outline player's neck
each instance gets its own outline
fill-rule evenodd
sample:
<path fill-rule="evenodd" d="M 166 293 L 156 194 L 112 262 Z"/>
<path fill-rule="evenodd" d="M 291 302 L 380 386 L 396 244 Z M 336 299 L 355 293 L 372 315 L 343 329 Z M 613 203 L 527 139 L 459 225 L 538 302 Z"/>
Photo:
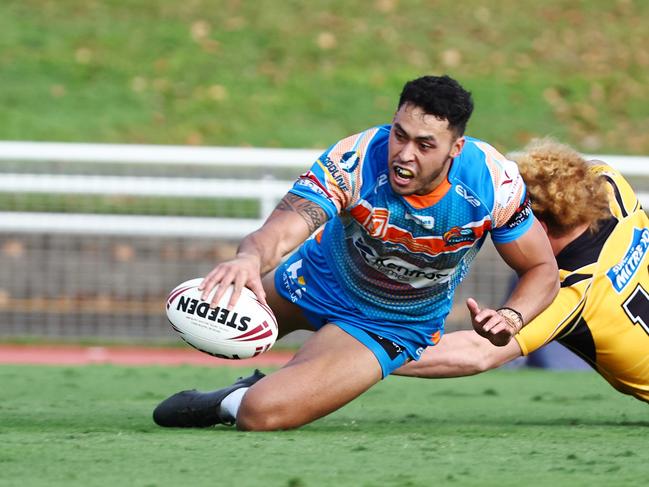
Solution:
<path fill-rule="evenodd" d="M 548 235 L 549 240 L 554 254 L 556 256 L 569 244 L 580 236 L 589 228 L 589 224 L 583 224 L 576 227 L 564 235 L 557 237 L 552 236 Z"/>

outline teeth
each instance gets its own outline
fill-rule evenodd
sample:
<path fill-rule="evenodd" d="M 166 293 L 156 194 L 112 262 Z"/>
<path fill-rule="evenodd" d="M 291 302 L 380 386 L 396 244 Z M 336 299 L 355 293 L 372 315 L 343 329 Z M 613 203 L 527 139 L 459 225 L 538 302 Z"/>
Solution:
<path fill-rule="evenodd" d="M 408 178 L 412 178 L 414 175 L 411 171 L 397 166 L 395 166 L 395 171 L 399 177 Z"/>

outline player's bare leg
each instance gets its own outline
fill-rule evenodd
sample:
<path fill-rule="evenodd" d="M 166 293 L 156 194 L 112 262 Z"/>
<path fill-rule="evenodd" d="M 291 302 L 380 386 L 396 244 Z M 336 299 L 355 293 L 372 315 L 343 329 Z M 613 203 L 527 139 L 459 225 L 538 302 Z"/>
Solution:
<path fill-rule="evenodd" d="M 335 411 L 355 398 L 381 380 L 382 374 L 380 364 L 372 352 L 357 340 L 335 325 L 328 324 L 312 335 L 289 363 L 276 372 L 260 380 L 247 390 L 237 414 L 236 425 L 241 430 L 272 430 L 296 428 Z"/>

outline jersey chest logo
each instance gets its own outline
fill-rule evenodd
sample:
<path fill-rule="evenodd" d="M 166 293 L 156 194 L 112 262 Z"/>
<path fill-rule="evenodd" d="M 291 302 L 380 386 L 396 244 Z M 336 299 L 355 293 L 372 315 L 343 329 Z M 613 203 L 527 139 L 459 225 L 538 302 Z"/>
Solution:
<path fill-rule="evenodd" d="M 450 246 L 465 242 L 472 242 L 476 240 L 476 236 L 475 232 L 472 228 L 466 227 L 461 227 L 455 226 L 443 234 L 443 239 L 446 244 Z"/>
<path fill-rule="evenodd" d="M 353 237 L 353 244 L 366 264 L 381 273 L 393 280 L 398 282 L 407 283 L 414 288 L 421 288 L 430 287 L 436 284 L 446 282 L 450 280 L 455 268 L 439 269 L 431 267 L 421 267 L 406 261 L 394 255 L 382 256 L 363 239 L 361 235 L 358 234 Z"/>
<path fill-rule="evenodd" d="M 623 259 L 617 264 L 607 271 L 607 276 L 615 289 L 619 293 L 629 284 L 640 267 L 643 260 L 649 249 L 649 229 L 646 228 L 642 229 L 634 228 L 633 237 L 629 247 Z"/>
<path fill-rule="evenodd" d="M 361 203 L 349 211 L 351 215 L 367 232 L 370 236 L 377 238 L 381 238 L 385 237 L 387 231 L 390 214 L 389 210 L 385 208 L 373 208 L 367 201 L 361 201 Z"/>
<path fill-rule="evenodd" d="M 414 215 L 407 212 L 404 214 L 406 220 L 412 220 L 420 226 L 428 230 L 432 230 L 434 226 L 435 218 L 432 216 Z"/>

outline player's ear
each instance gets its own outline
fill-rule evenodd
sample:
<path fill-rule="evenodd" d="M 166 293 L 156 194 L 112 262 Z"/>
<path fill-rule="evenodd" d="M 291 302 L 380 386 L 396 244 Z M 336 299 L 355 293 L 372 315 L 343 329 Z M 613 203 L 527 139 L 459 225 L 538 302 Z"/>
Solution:
<path fill-rule="evenodd" d="M 458 157 L 461 152 L 463 148 L 465 142 L 465 138 L 466 137 L 463 136 L 459 137 L 454 141 L 449 155 L 453 158 Z"/>

